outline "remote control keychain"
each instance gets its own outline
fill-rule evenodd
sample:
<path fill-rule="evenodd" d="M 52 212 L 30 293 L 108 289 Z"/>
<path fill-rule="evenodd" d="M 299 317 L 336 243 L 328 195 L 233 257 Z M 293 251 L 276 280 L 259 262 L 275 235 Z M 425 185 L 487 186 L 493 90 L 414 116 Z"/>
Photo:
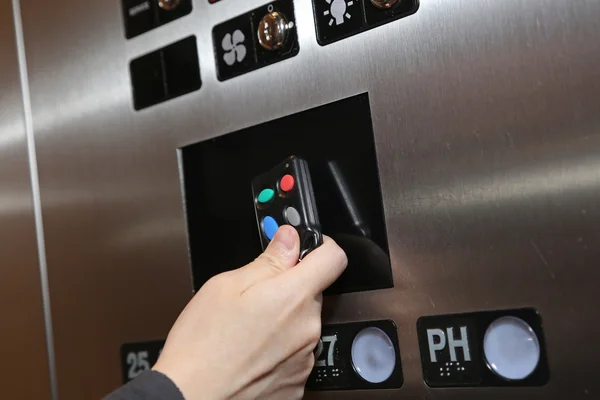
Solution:
<path fill-rule="evenodd" d="M 256 177 L 252 183 L 252 188 L 255 206 L 255 210 L 261 243 L 264 251 L 280 225 L 288 224 L 296 228 L 300 237 L 300 261 L 315 248 L 321 245 L 323 240 L 307 161 L 295 156 L 291 156 L 271 170 Z"/>

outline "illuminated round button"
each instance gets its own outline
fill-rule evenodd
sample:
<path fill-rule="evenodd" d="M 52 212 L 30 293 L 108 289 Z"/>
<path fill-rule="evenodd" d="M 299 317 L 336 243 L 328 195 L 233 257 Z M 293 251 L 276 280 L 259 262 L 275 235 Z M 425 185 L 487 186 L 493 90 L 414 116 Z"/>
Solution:
<path fill-rule="evenodd" d="M 287 207 L 284 212 L 284 215 L 287 222 L 291 225 L 295 227 L 298 227 L 301 223 L 301 217 L 298 211 L 293 207 Z"/>
<path fill-rule="evenodd" d="M 293 176 L 288 174 L 284 176 L 283 176 L 281 180 L 280 181 L 280 187 L 282 191 L 287 192 L 291 191 L 294 187 L 295 185 L 295 181 Z"/>
<path fill-rule="evenodd" d="M 272 240 L 275 234 L 279 227 L 278 223 L 275 220 L 275 219 L 270 216 L 266 216 L 263 220 L 263 224 L 262 222 L 264 232 L 268 239 Z"/>
<path fill-rule="evenodd" d="M 368 327 L 359 332 L 352 343 L 351 354 L 352 361 L 355 371 L 366 381 L 372 383 L 380 383 L 385 381 L 390 377 L 394 370 L 396 363 L 396 354 L 393 343 L 387 334 L 379 328 L 373 327 Z"/>
<path fill-rule="evenodd" d="M 508 380 L 521 380 L 527 378 L 536 368 L 540 359 L 540 345 L 537 336 L 530 326 L 524 321 L 518 318 L 510 316 L 506 316 L 496 320 L 487 328 L 484 338 L 484 352 L 487 363 L 490 369 L 499 376 Z"/>

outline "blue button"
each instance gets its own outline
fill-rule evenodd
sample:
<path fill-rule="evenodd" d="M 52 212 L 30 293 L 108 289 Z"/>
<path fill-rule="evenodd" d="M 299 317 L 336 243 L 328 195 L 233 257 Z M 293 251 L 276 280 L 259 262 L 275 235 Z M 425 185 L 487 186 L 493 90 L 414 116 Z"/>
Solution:
<path fill-rule="evenodd" d="M 263 229 L 265 233 L 265 234 L 269 240 L 272 240 L 275 234 L 279 227 L 278 223 L 270 216 L 268 216 L 263 219 Z"/>

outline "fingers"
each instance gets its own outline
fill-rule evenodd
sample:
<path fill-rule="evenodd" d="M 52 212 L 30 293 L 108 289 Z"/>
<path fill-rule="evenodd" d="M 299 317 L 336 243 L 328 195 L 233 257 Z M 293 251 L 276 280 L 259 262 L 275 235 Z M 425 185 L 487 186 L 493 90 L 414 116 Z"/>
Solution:
<path fill-rule="evenodd" d="M 285 279 L 290 285 L 300 285 L 308 290 L 311 294 L 318 295 L 332 284 L 344 271 L 347 265 L 347 257 L 343 250 L 330 238 L 324 235 L 324 243 L 318 248 L 313 251 L 297 265 L 294 269 L 282 274 L 281 279 Z"/>
<path fill-rule="evenodd" d="M 300 242 L 297 231 L 292 226 L 284 225 L 279 228 L 266 250 L 254 261 L 238 270 L 243 277 L 246 288 L 266 279 L 268 279 L 284 271 L 293 267 L 298 263 Z"/>

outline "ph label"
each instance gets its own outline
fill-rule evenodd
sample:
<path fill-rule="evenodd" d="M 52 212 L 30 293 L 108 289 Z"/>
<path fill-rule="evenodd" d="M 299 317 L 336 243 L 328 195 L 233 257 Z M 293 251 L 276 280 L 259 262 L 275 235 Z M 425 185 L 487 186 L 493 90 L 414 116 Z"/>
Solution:
<path fill-rule="evenodd" d="M 427 329 L 427 337 L 430 357 L 430 361 L 433 363 L 437 362 L 437 357 L 436 352 L 439 352 L 448 349 L 451 362 L 458 362 L 457 349 L 462 349 L 463 354 L 462 361 L 471 361 L 468 337 L 467 326 L 462 326 L 458 328 L 460 332 L 459 338 L 455 338 L 454 327 L 448 327 L 445 331 L 441 329 Z"/>
<path fill-rule="evenodd" d="M 457 386 L 468 386 L 477 385 L 481 379 L 481 365 L 473 360 L 479 357 L 480 351 L 477 345 L 477 335 L 475 326 L 467 321 L 455 318 L 451 320 L 443 317 L 429 317 L 419 320 L 418 331 L 424 375 L 424 379 L 428 385 L 434 387 Z"/>

